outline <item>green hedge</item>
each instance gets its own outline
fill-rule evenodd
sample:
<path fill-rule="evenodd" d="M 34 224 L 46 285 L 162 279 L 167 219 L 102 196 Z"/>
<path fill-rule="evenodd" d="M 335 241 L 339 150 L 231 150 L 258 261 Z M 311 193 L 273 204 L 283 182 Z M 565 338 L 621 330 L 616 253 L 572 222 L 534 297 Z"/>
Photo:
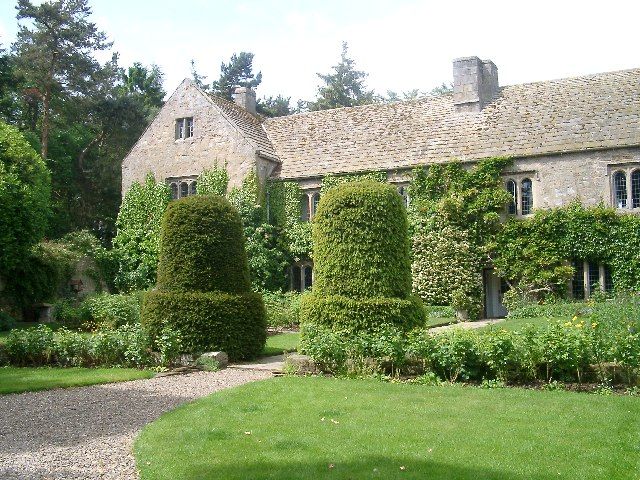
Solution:
<path fill-rule="evenodd" d="M 383 328 L 393 327 L 408 330 L 424 323 L 425 313 L 420 299 L 411 296 L 411 275 L 407 216 L 401 197 L 393 187 L 373 181 L 363 181 L 336 185 L 329 189 L 320 202 L 313 224 L 313 234 L 315 279 L 312 293 L 304 296 L 301 302 L 301 317 L 308 330 L 314 326 L 327 327 L 336 333 L 349 337 L 360 332 L 375 332 Z"/>
<path fill-rule="evenodd" d="M 158 289 L 165 291 L 195 291 L 204 292 L 215 291 L 231 293 L 242 293 L 250 290 L 250 280 L 241 221 L 235 208 L 225 198 L 214 196 L 194 196 L 171 202 L 168 206 L 162 221 L 160 256 L 158 268 Z"/>
<path fill-rule="evenodd" d="M 330 327 L 333 331 L 346 335 L 352 335 L 362 331 L 373 332 L 384 326 L 393 326 L 405 331 L 424 324 L 425 315 L 420 298 L 410 297 L 406 299 L 380 297 L 367 299 L 353 299 L 342 296 L 335 296 L 323 297 L 312 293 L 303 297 L 301 303 L 301 317 L 305 319 L 305 323 Z"/>
<path fill-rule="evenodd" d="M 392 297 L 407 298 L 411 293 L 410 251 L 407 218 L 401 197 L 392 186 L 370 181 L 364 181 L 339 185 L 329 190 L 320 202 L 314 221 L 313 232 L 315 275 L 314 291 L 319 295 L 341 295 L 354 298 Z"/>
<path fill-rule="evenodd" d="M 155 339 L 161 335 L 163 329 L 169 328 L 180 333 L 183 351 L 190 353 L 221 350 L 227 352 L 231 359 L 253 358 L 261 352 L 266 340 L 266 325 L 264 305 L 260 294 L 250 292 L 241 294 L 231 294 L 219 292 L 173 292 L 151 291 L 146 294 L 142 309 L 142 323 Z"/>

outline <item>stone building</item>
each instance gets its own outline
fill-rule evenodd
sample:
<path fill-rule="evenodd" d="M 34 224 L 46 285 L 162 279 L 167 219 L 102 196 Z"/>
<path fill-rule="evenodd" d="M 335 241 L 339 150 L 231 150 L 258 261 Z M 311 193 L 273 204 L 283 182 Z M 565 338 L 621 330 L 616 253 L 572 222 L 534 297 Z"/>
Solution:
<path fill-rule="evenodd" d="M 239 184 L 249 171 L 255 170 L 260 179 L 293 180 L 300 184 L 306 199 L 305 215 L 312 218 L 324 175 L 386 170 L 388 180 L 403 193 L 412 168 L 455 160 L 471 164 L 486 157 L 508 156 L 514 159 L 513 166 L 504 175 L 505 187 L 515 198 L 508 213 L 521 216 L 530 214 L 533 209 L 561 206 L 577 198 L 586 206 L 602 202 L 623 211 L 640 209 L 640 69 L 594 74 L 588 76 L 500 87 L 495 63 L 468 56 L 453 61 L 453 94 L 407 101 L 319 111 L 263 120 L 255 111 L 255 93 L 243 87 L 236 90 L 235 103 L 214 97 L 199 90 L 189 79 L 183 81 L 124 160 L 122 167 L 123 192 L 150 172 L 170 185 L 175 199 L 195 192 L 197 176 L 205 169 L 226 164 L 231 186 Z M 505 314 L 500 301 L 500 281 L 489 268 L 485 273 L 485 315 L 491 317 Z M 582 288 L 587 296 L 596 276 L 601 286 L 608 282 L 605 266 L 585 264 L 576 269 L 583 275 Z M 301 288 L 311 281 L 310 268 L 302 265 Z"/>

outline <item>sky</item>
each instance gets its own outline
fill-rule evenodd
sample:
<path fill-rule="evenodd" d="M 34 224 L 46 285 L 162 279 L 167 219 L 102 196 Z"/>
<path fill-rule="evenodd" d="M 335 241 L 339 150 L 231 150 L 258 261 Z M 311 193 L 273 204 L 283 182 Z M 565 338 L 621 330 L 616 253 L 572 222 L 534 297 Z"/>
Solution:
<path fill-rule="evenodd" d="M 368 73 L 367 86 L 380 94 L 390 90 L 401 92 L 417 89 L 427 91 L 452 79 L 452 59 L 472 55 L 491 60 L 498 66 L 500 85 L 506 85 L 554 79 L 600 72 L 640 67 L 639 0 L 590 1 L 549 0 L 524 1 L 454 0 L 433 2 L 425 0 L 211 0 L 88 0 L 93 10 L 92 20 L 113 40 L 113 50 L 119 52 L 121 65 L 126 66 L 138 61 L 146 65 L 158 64 L 165 75 L 165 89 L 170 94 L 184 78 L 190 76 L 190 61 L 195 60 L 199 72 L 211 81 L 219 77 L 221 61 L 227 62 L 233 52 L 247 51 L 255 53 L 254 72 L 261 71 L 264 79 L 257 91 L 259 97 L 282 94 L 293 99 L 314 100 L 319 84 L 317 73 L 327 73 L 339 61 L 342 41 L 346 41 L 357 68 Z M 6 47 L 14 41 L 17 29 L 14 0 L 0 0 L 0 42 Z"/>

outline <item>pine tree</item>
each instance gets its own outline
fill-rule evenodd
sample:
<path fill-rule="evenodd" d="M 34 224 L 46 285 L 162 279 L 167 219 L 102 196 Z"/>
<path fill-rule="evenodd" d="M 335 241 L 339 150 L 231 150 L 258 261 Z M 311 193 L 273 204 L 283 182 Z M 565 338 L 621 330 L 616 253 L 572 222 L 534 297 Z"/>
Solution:
<path fill-rule="evenodd" d="M 27 25 L 21 23 L 13 48 L 16 58 L 16 67 L 17 73 L 24 76 L 26 83 L 30 85 L 34 94 L 42 103 L 41 140 L 41 156 L 47 158 L 52 113 L 59 99 L 76 94 L 85 92 L 91 88 L 94 74 L 101 68 L 92 55 L 94 52 L 110 48 L 111 43 L 107 42 L 105 34 L 97 29 L 95 23 L 89 21 L 91 10 L 86 0 L 57 0 L 35 5 L 29 0 L 19 0 L 16 8 L 18 21 L 27 20 Z"/>
<path fill-rule="evenodd" d="M 325 75 L 318 73 L 318 77 L 324 82 L 323 86 L 319 87 L 317 99 L 313 102 L 309 102 L 309 109 L 311 111 L 353 106 L 373 103 L 375 99 L 373 90 L 368 90 L 365 85 L 366 73 L 355 69 L 355 61 L 348 57 L 348 46 L 346 42 L 343 42 L 342 47 L 341 60 L 339 64 L 332 67 L 333 72 Z"/>
<path fill-rule="evenodd" d="M 226 99 L 232 100 L 234 91 L 236 87 L 248 87 L 255 88 L 262 82 L 262 72 L 254 74 L 252 65 L 254 54 L 247 52 L 239 52 L 241 53 L 232 55 L 229 64 L 221 63 L 221 74 L 219 79 L 211 83 L 211 93 Z"/>

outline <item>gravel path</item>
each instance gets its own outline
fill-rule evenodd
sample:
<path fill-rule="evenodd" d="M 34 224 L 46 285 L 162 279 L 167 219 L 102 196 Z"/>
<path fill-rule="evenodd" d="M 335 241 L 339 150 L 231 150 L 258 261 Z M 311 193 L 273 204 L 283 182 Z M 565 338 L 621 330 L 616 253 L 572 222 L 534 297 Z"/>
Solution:
<path fill-rule="evenodd" d="M 135 437 L 142 427 L 163 413 L 183 403 L 223 389 L 271 377 L 271 371 L 225 369 L 215 373 L 201 372 L 96 386 L 0 396 L 0 480 L 30 479 L 138 479 L 132 448 Z"/>

